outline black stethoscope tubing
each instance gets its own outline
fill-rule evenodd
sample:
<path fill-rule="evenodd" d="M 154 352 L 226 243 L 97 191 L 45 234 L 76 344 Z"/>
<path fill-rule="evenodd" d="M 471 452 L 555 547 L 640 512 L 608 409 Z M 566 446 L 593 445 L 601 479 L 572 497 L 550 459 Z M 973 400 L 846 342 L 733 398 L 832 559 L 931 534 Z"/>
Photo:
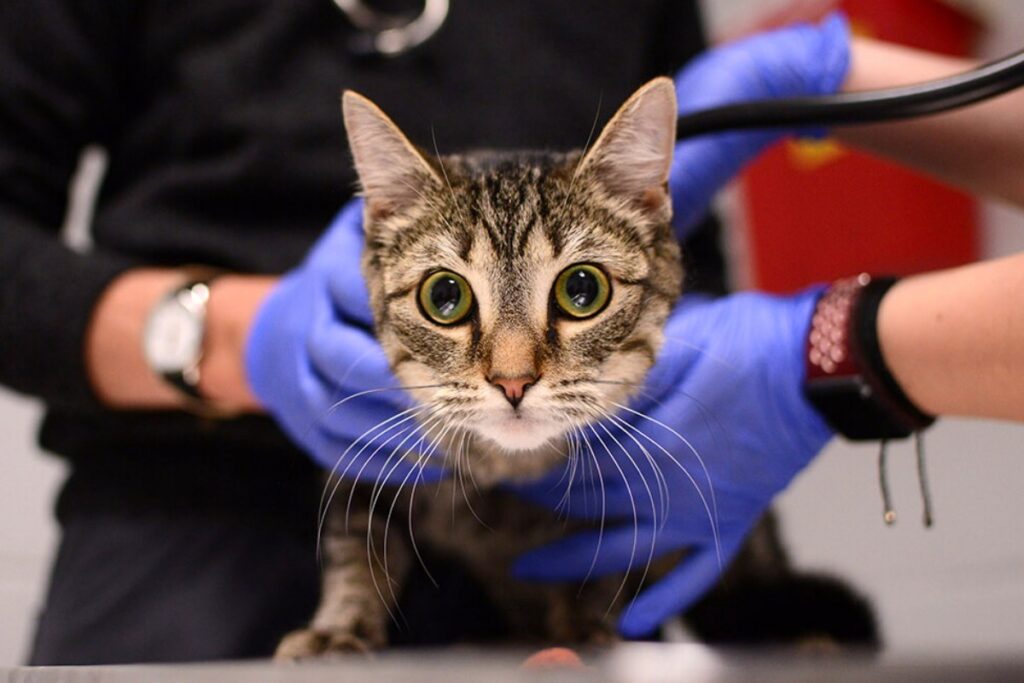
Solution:
<path fill-rule="evenodd" d="M 804 97 L 754 101 L 727 105 L 680 116 L 677 123 L 677 140 L 726 131 L 775 128 L 826 127 L 859 125 L 931 115 L 974 104 L 1024 86 L 1024 49 L 1008 56 L 960 74 L 923 83 L 892 88 L 813 97 Z"/>

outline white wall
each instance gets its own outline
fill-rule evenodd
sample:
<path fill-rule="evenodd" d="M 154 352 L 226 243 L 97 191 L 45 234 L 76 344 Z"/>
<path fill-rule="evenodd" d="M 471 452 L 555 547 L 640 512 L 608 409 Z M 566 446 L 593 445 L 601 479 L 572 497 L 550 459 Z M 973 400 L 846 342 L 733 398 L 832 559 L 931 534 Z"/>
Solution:
<path fill-rule="evenodd" d="M 56 529 L 51 517 L 51 504 L 63 467 L 59 460 L 41 455 L 34 447 L 34 430 L 40 411 L 35 403 L 0 389 L 0 470 L 3 474 L 0 478 L 0 666 L 24 661 L 29 635 L 43 592 L 47 566 L 56 535 Z"/>
<path fill-rule="evenodd" d="M 889 456 L 890 485 L 898 518 L 894 527 L 884 526 L 877 474 L 877 445 L 852 445 L 837 441 L 810 466 L 781 499 L 783 527 L 796 562 L 804 568 L 829 570 L 845 577 L 872 598 L 879 614 L 886 641 L 893 650 L 938 652 L 1007 650 L 1019 652 L 1024 646 L 1024 535 L 1020 532 L 1024 509 L 1024 426 L 960 420 L 943 420 L 926 435 L 929 472 L 936 521 L 932 529 L 924 529 L 911 444 L 894 445 Z"/>

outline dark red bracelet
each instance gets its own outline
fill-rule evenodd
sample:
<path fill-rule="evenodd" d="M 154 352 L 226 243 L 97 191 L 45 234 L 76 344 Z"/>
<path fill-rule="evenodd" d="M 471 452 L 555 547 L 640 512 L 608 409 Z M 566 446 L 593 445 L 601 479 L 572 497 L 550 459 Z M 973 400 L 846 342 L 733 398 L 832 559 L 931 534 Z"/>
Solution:
<path fill-rule="evenodd" d="M 884 294 L 896 282 L 896 278 L 874 278 L 865 274 L 835 282 L 819 300 L 812 319 L 807 341 L 805 395 L 834 430 L 852 440 L 882 440 L 906 437 L 931 425 L 935 418 L 920 410 L 903 392 L 884 360 L 877 337 L 877 312 Z"/>

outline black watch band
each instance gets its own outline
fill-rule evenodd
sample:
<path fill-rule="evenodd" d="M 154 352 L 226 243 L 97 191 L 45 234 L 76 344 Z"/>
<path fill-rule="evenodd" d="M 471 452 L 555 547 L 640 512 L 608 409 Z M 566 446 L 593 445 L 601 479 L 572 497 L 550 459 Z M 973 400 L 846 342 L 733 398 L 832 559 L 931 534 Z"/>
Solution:
<path fill-rule="evenodd" d="M 904 438 L 931 425 L 935 418 L 921 411 L 904 393 L 884 361 L 877 335 L 877 314 L 882 299 L 896 278 L 873 278 L 863 275 L 836 282 L 820 299 L 814 313 L 807 342 L 805 395 L 834 430 L 851 440 L 871 440 Z"/>
<path fill-rule="evenodd" d="M 187 396 L 197 401 L 204 402 L 206 401 L 199 391 L 197 383 L 190 383 L 182 372 L 166 372 L 161 374 L 161 377 L 168 383 Z"/>

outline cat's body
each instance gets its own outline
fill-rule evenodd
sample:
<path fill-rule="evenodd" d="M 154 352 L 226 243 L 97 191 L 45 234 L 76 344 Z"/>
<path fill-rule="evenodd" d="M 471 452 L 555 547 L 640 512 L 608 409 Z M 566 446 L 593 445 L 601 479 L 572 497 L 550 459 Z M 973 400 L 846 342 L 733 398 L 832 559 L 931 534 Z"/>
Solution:
<path fill-rule="evenodd" d="M 278 649 L 278 657 L 292 659 L 334 652 L 370 650 L 384 648 L 390 619 L 402 623 L 397 604 L 410 571 L 420 571 L 409 528 L 420 551 L 429 547 L 431 558 L 441 557 L 461 565 L 483 590 L 503 624 L 497 625 L 505 644 L 531 646 L 555 643 L 572 646 L 602 646 L 616 641 L 615 618 L 639 589 L 643 565 L 629 578 L 617 575 L 575 583 L 543 583 L 519 581 L 510 576 L 510 565 L 521 553 L 580 529 L 582 525 L 561 520 L 552 512 L 523 502 L 517 495 L 497 489 L 477 490 L 469 481 L 447 480 L 439 484 L 419 487 L 410 507 L 411 490 L 404 490 L 396 500 L 393 489 L 383 489 L 375 502 L 372 528 L 368 513 L 375 495 L 372 485 L 356 484 L 349 516 L 345 513 L 352 484 L 343 484 L 336 493 L 338 512 L 332 515 L 324 532 L 324 592 L 318 610 L 309 627 L 289 634 Z M 767 520 L 757 527 L 725 578 L 742 586 L 746 577 L 754 576 L 761 580 L 781 580 L 790 572 L 772 523 Z M 676 554 L 653 564 L 646 581 L 655 580 L 679 558 Z M 465 634 L 462 640 L 473 642 L 473 634 Z M 698 632 L 704 626 L 699 621 L 693 625 Z"/>
<path fill-rule="evenodd" d="M 432 159 L 417 151 L 372 102 L 346 93 L 345 122 L 365 196 L 363 265 L 378 337 L 396 376 L 417 402 L 398 435 L 418 421 L 422 440 L 392 442 L 380 455 L 443 463 L 458 475 L 438 485 L 417 484 L 415 476 L 398 489 L 341 483 L 324 536 L 325 571 L 321 606 L 309 629 L 287 636 L 278 653 L 285 657 L 381 647 L 405 576 L 417 560 L 410 536 L 463 564 L 479 580 L 506 619 L 511 639 L 522 642 L 603 643 L 613 640 L 616 615 L 646 580 L 657 578 L 660 568 L 638 560 L 634 573 L 573 584 L 530 584 L 511 578 L 510 565 L 522 553 L 580 528 L 499 488 L 501 483 L 532 480 L 582 454 L 584 430 L 626 402 L 640 387 L 662 343 L 664 321 L 681 293 L 683 275 L 679 249 L 671 227 L 667 178 L 673 149 L 676 105 L 673 84 L 658 78 L 629 98 L 587 153 L 487 153 Z M 737 576 L 779 577 L 788 571 L 770 523 L 754 533 L 731 571 Z"/>

